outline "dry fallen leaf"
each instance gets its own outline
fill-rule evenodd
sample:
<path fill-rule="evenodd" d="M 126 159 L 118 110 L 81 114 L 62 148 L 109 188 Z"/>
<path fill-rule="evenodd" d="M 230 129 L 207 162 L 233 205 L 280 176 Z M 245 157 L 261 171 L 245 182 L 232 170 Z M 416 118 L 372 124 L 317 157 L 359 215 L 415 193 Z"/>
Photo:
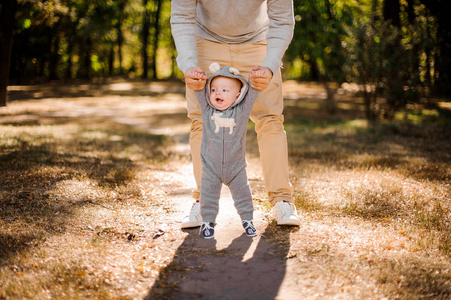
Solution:
<path fill-rule="evenodd" d="M 161 229 L 157 229 L 159 230 L 154 234 L 153 239 L 155 239 L 161 236 L 165 233 L 165 231 Z"/>

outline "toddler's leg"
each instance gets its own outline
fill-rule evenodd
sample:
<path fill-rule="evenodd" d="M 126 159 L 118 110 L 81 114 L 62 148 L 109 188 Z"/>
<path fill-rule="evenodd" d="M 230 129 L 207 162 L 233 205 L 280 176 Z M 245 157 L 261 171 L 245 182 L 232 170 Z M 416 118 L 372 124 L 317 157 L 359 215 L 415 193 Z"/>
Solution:
<path fill-rule="evenodd" d="M 237 175 L 229 184 L 229 186 L 234 202 L 236 208 L 241 218 L 243 227 L 247 236 L 252 237 L 257 236 L 257 231 L 253 224 L 253 209 L 254 211 L 252 196 L 248 180 L 247 175 L 246 169 L 243 168 Z"/>
<path fill-rule="evenodd" d="M 248 221 L 253 220 L 253 213 L 254 209 L 253 205 L 252 196 L 247 176 L 246 169 L 243 168 L 234 178 L 228 185 L 230 189 L 234 203 L 236 209 L 242 220 L 246 220 Z"/>
<path fill-rule="evenodd" d="M 208 222 L 215 223 L 216 218 L 218 214 L 219 208 L 219 201 L 222 184 L 221 180 L 207 167 L 203 167 L 202 170 L 202 184 L 200 192 L 200 202 L 201 210 L 202 222 Z"/>

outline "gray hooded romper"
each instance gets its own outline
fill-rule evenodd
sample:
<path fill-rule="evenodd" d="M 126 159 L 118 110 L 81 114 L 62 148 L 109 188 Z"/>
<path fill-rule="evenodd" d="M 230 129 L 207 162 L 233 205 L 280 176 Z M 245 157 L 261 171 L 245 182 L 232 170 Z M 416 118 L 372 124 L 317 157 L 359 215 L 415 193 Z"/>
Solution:
<path fill-rule="evenodd" d="M 227 185 L 230 189 L 235 206 L 242 220 L 253 220 L 253 202 L 246 171 L 247 162 L 245 156 L 246 134 L 249 116 L 258 94 L 240 74 L 236 75 L 230 72 L 230 67 L 223 66 L 220 70 L 212 74 L 208 79 L 204 89 L 196 92 L 196 97 L 202 112 L 203 127 L 201 147 L 202 177 L 200 204 L 203 222 L 215 222 L 219 209 L 219 201 L 222 184 Z M 225 110 L 221 111 L 214 108 L 210 101 L 210 83 L 216 76 L 222 76 L 239 79 L 242 83 L 241 94 L 235 103 Z"/>

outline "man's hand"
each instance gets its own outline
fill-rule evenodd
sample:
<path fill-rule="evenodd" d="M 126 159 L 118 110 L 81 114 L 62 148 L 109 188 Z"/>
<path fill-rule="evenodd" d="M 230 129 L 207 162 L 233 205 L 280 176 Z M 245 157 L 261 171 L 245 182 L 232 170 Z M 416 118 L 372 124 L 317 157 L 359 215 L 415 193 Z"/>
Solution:
<path fill-rule="evenodd" d="M 184 75 L 186 84 L 189 89 L 196 90 L 202 90 L 205 86 L 207 77 L 204 73 L 202 69 L 198 67 L 191 67 L 186 71 Z"/>
<path fill-rule="evenodd" d="M 269 68 L 261 66 L 256 66 L 252 68 L 252 71 L 249 77 L 250 79 L 250 84 L 254 89 L 259 90 L 263 90 L 267 88 L 272 78 L 273 74 L 271 70 Z"/>

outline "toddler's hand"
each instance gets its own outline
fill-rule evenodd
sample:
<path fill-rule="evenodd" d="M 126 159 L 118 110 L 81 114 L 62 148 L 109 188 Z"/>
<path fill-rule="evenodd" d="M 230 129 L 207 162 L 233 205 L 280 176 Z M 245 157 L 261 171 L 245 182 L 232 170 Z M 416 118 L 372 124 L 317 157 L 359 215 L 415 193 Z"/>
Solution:
<path fill-rule="evenodd" d="M 267 88 L 271 80 L 273 75 L 271 70 L 269 68 L 261 66 L 256 66 L 252 68 L 252 71 L 249 77 L 250 79 L 250 84 L 254 89 L 259 90 L 263 90 Z"/>
<path fill-rule="evenodd" d="M 254 78 L 261 77 L 263 77 L 264 73 L 262 70 L 256 70 L 258 71 L 253 72 L 255 71 L 250 72 L 253 74 Z"/>
<path fill-rule="evenodd" d="M 184 76 L 187 87 L 193 90 L 202 90 L 205 86 L 207 77 L 204 73 L 202 69 L 198 67 L 191 67 L 185 72 Z"/>

